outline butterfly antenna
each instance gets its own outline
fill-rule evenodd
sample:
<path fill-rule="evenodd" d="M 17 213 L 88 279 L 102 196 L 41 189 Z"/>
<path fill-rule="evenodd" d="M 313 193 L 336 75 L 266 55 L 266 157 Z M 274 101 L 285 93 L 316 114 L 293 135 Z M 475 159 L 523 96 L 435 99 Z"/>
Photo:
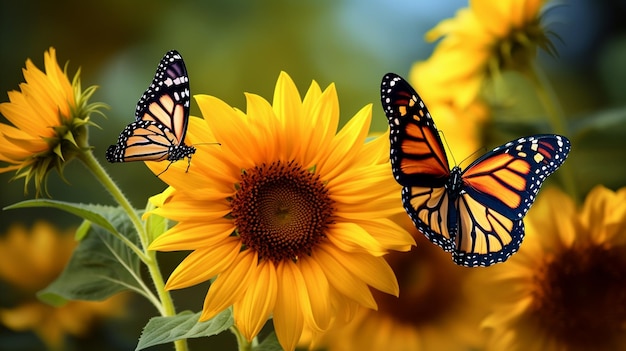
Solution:
<path fill-rule="evenodd" d="M 216 145 L 221 146 L 221 143 L 217 142 L 207 142 L 205 143 L 200 143 L 192 144 L 193 146 L 202 145 Z"/>
<path fill-rule="evenodd" d="M 482 153 L 486 152 L 487 149 L 484 147 L 482 147 L 477 150 L 473 152 L 462 160 L 461 163 L 463 163 L 476 154 L 482 152 Z"/>
<path fill-rule="evenodd" d="M 455 166 L 458 165 L 455 160 L 454 155 L 448 143 L 444 133 L 442 132 L 444 131 L 439 130 L 438 133 L 440 134 L 441 138 L 442 139 L 446 149 L 448 150 L 448 153 L 446 154 L 450 155 Z"/>

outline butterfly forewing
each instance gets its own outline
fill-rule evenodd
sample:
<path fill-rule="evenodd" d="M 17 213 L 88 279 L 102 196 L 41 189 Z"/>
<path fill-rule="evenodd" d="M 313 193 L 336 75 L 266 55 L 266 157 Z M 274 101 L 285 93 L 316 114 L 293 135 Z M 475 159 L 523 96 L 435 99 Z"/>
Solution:
<path fill-rule="evenodd" d="M 545 179 L 560 167 L 568 156 L 571 146 L 567 138 L 557 135 L 534 135 L 509 142 L 496 148 L 483 156 L 470 165 L 463 173 L 464 190 L 481 203 L 513 220 L 524 218 Z"/>
<path fill-rule="evenodd" d="M 167 53 L 160 62 L 152 82 L 142 96 L 137 104 L 135 115 L 137 121 L 142 120 L 153 120 L 173 131 L 179 141 L 182 142 L 186 133 L 190 101 L 190 96 L 189 81 L 186 68 L 183 60 L 180 54 L 176 51 L 172 50 Z"/>
<path fill-rule="evenodd" d="M 394 74 L 390 73 L 384 76 L 381 85 L 381 101 L 390 125 L 391 160 L 394 176 L 401 185 L 408 186 L 415 185 L 420 186 L 443 187 L 450 173 L 449 167 L 443 145 L 433 120 L 423 101 L 411 86 L 404 79 Z"/>

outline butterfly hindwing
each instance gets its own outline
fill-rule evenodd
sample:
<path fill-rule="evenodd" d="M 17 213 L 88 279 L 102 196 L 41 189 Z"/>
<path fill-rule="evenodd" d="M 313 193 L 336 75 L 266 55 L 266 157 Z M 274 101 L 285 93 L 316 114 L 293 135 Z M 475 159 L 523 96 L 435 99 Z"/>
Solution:
<path fill-rule="evenodd" d="M 518 250 L 524 236 L 523 218 L 535 200 L 538 191 L 546 178 L 560 167 L 572 149 L 568 139 L 558 135 L 536 135 L 517 139 L 494 149 L 476 160 L 463 172 L 458 166 L 450 170 L 444 148 L 434 123 L 424 103 L 407 81 L 392 73 L 384 76 L 381 85 L 381 101 L 389 122 L 391 151 L 390 156 L 394 178 L 403 186 L 402 197 L 404 207 L 416 226 L 429 240 L 452 254 L 455 263 L 465 266 L 485 266 L 504 261 Z"/>
<path fill-rule="evenodd" d="M 135 115 L 135 121 L 127 126 L 121 133 L 116 144 L 109 147 L 106 153 L 106 157 L 109 162 L 151 161 L 162 161 L 167 160 L 173 162 L 188 157 L 190 162 L 191 156 L 197 150 L 192 146 L 184 145 L 184 140 L 188 124 L 190 99 L 189 82 L 184 62 L 180 54 L 173 50 L 167 53 L 160 62 L 152 82 L 137 104 Z"/>
<path fill-rule="evenodd" d="M 569 140 L 560 135 L 545 135 L 530 136 L 512 141 L 496 148 L 475 161 L 462 174 L 462 188 L 458 206 L 459 222 L 454 259 L 456 263 L 467 266 L 486 266 L 505 260 L 518 250 L 524 235 L 523 218 L 533 203 L 540 188 L 546 178 L 559 168 L 565 160 L 571 148 Z"/>
<path fill-rule="evenodd" d="M 439 246 L 446 252 L 451 252 L 455 250 L 454 231 L 449 226 L 450 206 L 452 206 L 449 195 L 444 187 L 433 188 L 433 187 L 408 186 L 403 188 L 402 193 L 402 200 L 406 211 L 419 231 L 423 233 L 430 241 Z"/>
<path fill-rule="evenodd" d="M 455 238 L 455 248 L 453 252 L 453 259 L 456 264 L 469 267 L 478 266 L 489 266 L 498 262 L 503 262 L 518 250 L 524 236 L 524 225 L 522 219 L 510 219 L 500 213 L 496 210 L 486 206 L 465 192 L 460 197 L 458 203 L 458 228 Z"/>

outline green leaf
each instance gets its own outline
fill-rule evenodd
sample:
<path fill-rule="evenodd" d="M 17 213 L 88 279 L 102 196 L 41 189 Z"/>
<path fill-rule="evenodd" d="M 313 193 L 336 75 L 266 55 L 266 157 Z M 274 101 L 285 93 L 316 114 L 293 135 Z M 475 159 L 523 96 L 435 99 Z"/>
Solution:
<path fill-rule="evenodd" d="M 626 168 L 621 161 L 626 147 L 626 108 L 605 110 L 579 116 L 578 120 L 573 125 L 571 129 L 573 132 L 571 136 L 572 150 L 569 157 L 564 166 L 575 170 L 571 172 L 575 177 L 576 184 L 580 193 L 584 194 L 598 184 L 602 184 L 609 188 L 616 189 L 622 187 L 626 178 Z"/>
<path fill-rule="evenodd" d="M 216 335 L 229 328 L 234 324 L 231 309 L 227 309 L 222 312 L 210 320 L 202 322 L 197 321 L 202 313 L 194 313 L 187 311 L 172 317 L 152 317 L 144 328 L 135 351 L 144 349 L 151 346 L 173 342 L 177 340 L 210 336 Z"/>
<path fill-rule="evenodd" d="M 34 199 L 24 201 L 5 207 L 4 210 L 21 208 L 44 207 L 56 208 L 71 213 L 100 226 L 112 233 L 116 232 L 115 227 L 105 218 L 100 214 L 101 209 L 106 207 L 98 205 L 79 204 L 53 200 L 47 199 Z"/>
<path fill-rule="evenodd" d="M 575 123 L 572 128 L 574 133 L 583 135 L 595 131 L 602 131 L 610 133 L 613 133 L 617 130 L 623 132 L 626 125 L 626 108 L 621 108 L 619 109 L 614 109 L 598 111 L 594 113 L 585 116 Z"/>
<path fill-rule="evenodd" d="M 69 262 L 59 277 L 47 287 L 38 293 L 38 297 L 45 302 L 55 305 L 61 304 L 66 300 L 85 300 L 96 301 L 105 299 L 116 293 L 130 289 L 140 292 L 146 291 L 141 282 L 140 263 L 139 257 L 124 243 L 120 239 L 98 225 L 91 225 L 85 234 L 83 239 L 75 250 Z M 111 224 L 111 229 L 124 235 L 132 242 L 137 244 L 139 240 L 133 226 L 125 212 L 120 208 L 98 206 L 100 222 Z"/>
<path fill-rule="evenodd" d="M 275 332 L 271 332 L 259 345 L 253 348 L 253 351 L 281 351 L 283 350 L 277 339 Z"/>

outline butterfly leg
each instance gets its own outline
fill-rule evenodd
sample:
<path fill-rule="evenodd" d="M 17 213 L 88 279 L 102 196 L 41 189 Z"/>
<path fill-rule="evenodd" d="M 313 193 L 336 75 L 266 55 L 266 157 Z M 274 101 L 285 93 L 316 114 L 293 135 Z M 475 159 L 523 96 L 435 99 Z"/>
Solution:
<path fill-rule="evenodd" d="M 158 178 L 161 174 L 165 173 L 174 162 L 175 161 L 170 161 L 172 162 L 169 162 L 167 166 L 163 171 L 158 174 L 157 175 Z"/>
<path fill-rule="evenodd" d="M 188 173 L 189 167 L 190 169 L 191 157 L 188 157 L 188 165 L 186 169 L 186 173 Z"/>

